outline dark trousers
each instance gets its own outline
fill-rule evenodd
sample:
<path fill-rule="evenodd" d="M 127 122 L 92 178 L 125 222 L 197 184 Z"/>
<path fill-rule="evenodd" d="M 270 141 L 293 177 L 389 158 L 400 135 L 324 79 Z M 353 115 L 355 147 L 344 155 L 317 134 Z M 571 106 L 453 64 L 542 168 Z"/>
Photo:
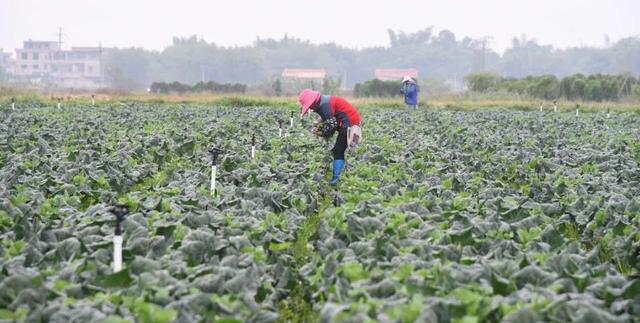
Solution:
<path fill-rule="evenodd" d="M 345 158 L 345 153 L 347 146 L 347 128 L 340 127 L 338 131 L 338 135 L 336 141 L 336 142 L 332 150 L 334 160 L 344 160 Z"/>

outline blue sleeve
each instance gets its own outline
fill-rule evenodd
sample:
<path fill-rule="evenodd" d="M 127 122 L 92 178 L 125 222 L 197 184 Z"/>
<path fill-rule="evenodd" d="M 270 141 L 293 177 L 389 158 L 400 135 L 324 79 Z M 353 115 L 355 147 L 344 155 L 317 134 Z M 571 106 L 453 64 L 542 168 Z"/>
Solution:
<path fill-rule="evenodd" d="M 320 104 L 318 107 L 317 112 L 320 116 L 323 121 L 325 121 L 331 118 L 331 109 L 330 104 L 326 103 L 328 104 Z"/>

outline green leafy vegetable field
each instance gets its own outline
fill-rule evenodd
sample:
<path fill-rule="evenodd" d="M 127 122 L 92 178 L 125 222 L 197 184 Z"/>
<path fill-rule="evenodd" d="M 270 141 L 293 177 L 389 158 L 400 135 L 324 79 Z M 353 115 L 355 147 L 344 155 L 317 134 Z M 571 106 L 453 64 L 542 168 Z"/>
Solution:
<path fill-rule="evenodd" d="M 298 119 L 294 128 L 289 127 L 290 109 L 263 107 L 230 108 L 189 105 L 147 104 L 66 106 L 61 109 L 36 107 L 1 111 L 0 137 L 0 321 L 53 322 L 290 322 L 539 322 L 638 322 L 640 307 L 640 113 L 583 113 L 495 109 L 462 111 L 423 110 L 409 114 L 399 110 L 376 108 L 363 110 L 364 143 L 347 156 L 347 168 L 337 188 L 328 185 L 331 143 L 312 135 Z M 122 223 L 124 270 L 112 273 L 114 220 L 109 207 L 124 203 L 130 212 Z M 215 196 L 210 191 L 211 161 L 209 149 L 221 148 Z M 250 158 L 251 136 L 256 135 L 256 158 Z M 283 137 L 278 136 L 279 120 L 285 127 Z"/>

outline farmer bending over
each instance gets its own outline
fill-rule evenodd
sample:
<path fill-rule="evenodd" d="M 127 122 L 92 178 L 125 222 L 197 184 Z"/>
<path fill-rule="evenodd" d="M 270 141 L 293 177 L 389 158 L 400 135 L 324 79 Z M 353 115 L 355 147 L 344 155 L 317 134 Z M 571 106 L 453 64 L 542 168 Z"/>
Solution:
<path fill-rule="evenodd" d="M 343 98 L 337 96 L 323 95 L 320 92 L 309 89 L 304 89 L 299 95 L 299 101 L 301 105 L 301 117 L 303 117 L 310 109 L 319 114 L 322 121 L 314 123 L 314 129 L 317 134 L 327 138 L 331 137 L 337 129 L 338 135 L 332 151 L 334 159 L 333 164 L 333 176 L 330 183 L 336 186 L 345 163 L 345 151 L 349 146 L 352 150 L 356 145 L 360 143 L 362 138 L 360 125 L 362 119 L 357 109 Z"/>

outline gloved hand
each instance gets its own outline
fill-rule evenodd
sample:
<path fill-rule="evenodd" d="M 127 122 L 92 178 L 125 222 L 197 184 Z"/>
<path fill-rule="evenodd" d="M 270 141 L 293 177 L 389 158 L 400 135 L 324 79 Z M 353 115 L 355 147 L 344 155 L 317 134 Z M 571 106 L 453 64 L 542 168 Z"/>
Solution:
<path fill-rule="evenodd" d="M 322 137 L 327 138 L 331 137 L 337 130 L 338 126 L 336 118 L 330 118 L 319 124 L 318 129 L 318 131 Z"/>
<path fill-rule="evenodd" d="M 321 119 L 320 119 L 313 121 L 312 125 L 307 128 L 310 131 L 314 134 L 318 135 L 318 136 L 320 135 L 319 128 L 322 121 Z"/>

